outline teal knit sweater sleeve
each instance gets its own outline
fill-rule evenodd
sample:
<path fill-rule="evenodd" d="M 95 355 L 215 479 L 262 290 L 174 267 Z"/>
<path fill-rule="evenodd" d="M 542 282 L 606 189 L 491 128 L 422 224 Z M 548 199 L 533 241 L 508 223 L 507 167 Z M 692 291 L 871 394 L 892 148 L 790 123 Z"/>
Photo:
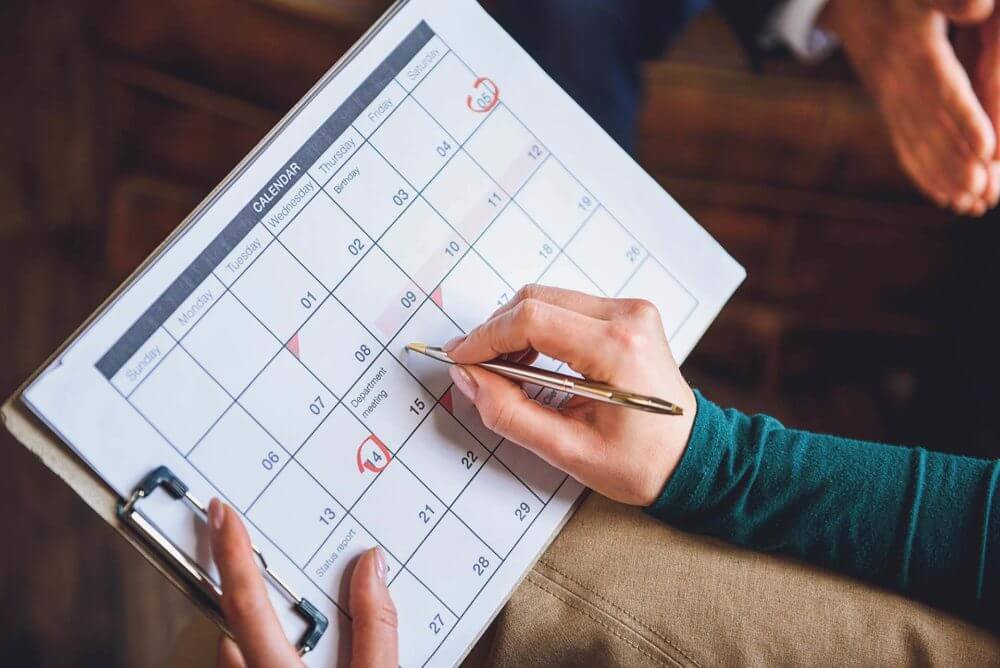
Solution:
<path fill-rule="evenodd" d="M 1000 612 L 1000 461 L 990 461 L 791 430 L 768 416 L 748 416 L 734 410 L 724 410 L 697 393 L 697 416 L 685 454 L 660 497 L 646 512 L 672 525 L 755 549 L 789 555 L 862 578 L 997 627 Z"/>

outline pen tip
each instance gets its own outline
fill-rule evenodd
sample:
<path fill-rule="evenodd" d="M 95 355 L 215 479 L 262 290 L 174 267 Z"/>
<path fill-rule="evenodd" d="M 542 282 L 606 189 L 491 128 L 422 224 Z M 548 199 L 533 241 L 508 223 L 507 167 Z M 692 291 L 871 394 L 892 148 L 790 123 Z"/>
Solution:
<path fill-rule="evenodd" d="M 426 353 L 427 345 L 422 343 L 410 343 L 406 345 L 406 349 L 412 351 L 419 353 Z"/>

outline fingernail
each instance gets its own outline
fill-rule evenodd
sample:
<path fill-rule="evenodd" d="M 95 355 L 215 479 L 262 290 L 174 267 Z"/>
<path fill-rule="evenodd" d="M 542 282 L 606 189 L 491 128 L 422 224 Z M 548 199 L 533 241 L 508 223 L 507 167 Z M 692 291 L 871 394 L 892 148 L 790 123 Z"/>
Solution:
<path fill-rule="evenodd" d="M 387 585 L 387 565 L 384 553 L 381 547 L 374 548 L 375 554 L 375 564 L 377 577 L 383 585 Z"/>
<path fill-rule="evenodd" d="M 451 365 L 449 369 L 450 375 L 454 383 L 458 388 L 470 401 L 474 401 L 478 390 L 478 385 L 469 372 L 461 365 Z"/>
<path fill-rule="evenodd" d="M 446 352 L 450 352 L 456 348 L 467 338 L 463 335 L 462 336 L 458 336 L 451 339 L 442 346 L 442 349 Z"/>
<path fill-rule="evenodd" d="M 971 207 L 973 203 L 973 198 L 971 194 L 966 193 L 959 196 L 955 201 L 955 208 L 958 212 L 963 213 Z"/>
<path fill-rule="evenodd" d="M 222 527 L 225 515 L 222 503 L 218 498 L 212 498 L 209 504 L 208 513 L 209 524 L 213 531 L 219 531 Z"/>

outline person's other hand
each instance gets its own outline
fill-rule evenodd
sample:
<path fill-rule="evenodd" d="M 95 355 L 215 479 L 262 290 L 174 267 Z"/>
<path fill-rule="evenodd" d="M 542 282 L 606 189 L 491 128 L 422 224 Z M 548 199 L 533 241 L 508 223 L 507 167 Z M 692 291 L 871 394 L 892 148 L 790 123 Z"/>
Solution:
<path fill-rule="evenodd" d="M 530 451 L 605 496 L 632 505 L 648 505 L 656 500 L 681 458 L 692 428 L 696 407 L 694 394 L 683 378 L 669 348 L 658 311 L 651 303 L 641 300 L 601 298 L 552 287 L 527 286 L 483 324 L 444 347 L 457 363 L 449 369 L 456 386 L 474 403 L 485 426 Z M 529 399 L 518 384 L 482 369 L 468 365 L 504 356 L 529 364 L 539 352 L 562 361 L 586 378 L 670 401 L 683 407 L 684 416 L 659 415 L 574 397 L 558 411 Z"/>
<path fill-rule="evenodd" d="M 830 0 L 820 19 L 820 25 L 838 34 L 864 85 L 873 96 L 889 130 L 894 149 L 904 169 L 924 193 L 938 204 L 962 214 L 981 215 L 1000 200 L 1000 167 L 997 136 L 998 114 L 989 115 L 984 107 L 996 109 L 996 99 L 996 27 L 972 78 L 957 56 L 948 36 L 949 23 L 979 23 L 993 14 L 995 0 Z"/>
<path fill-rule="evenodd" d="M 285 635 L 268 597 L 267 588 L 252 550 L 250 539 L 239 516 L 234 510 L 214 498 L 209 505 L 209 529 L 213 557 L 219 570 L 223 594 L 221 603 L 226 622 L 234 638 L 222 635 L 218 649 L 217 665 L 226 668 L 304 666 L 297 652 Z M 395 668 L 398 664 L 398 643 L 396 611 L 385 583 L 385 560 L 379 549 L 375 548 L 363 554 L 355 565 L 350 584 L 350 610 L 352 618 L 352 652 L 351 665 L 357 668 Z"/>
<path fill-rule="evenodd" d="M 961 27 L 957 32 L 955 40 L 957 53 L 969 73 L 978 97 L 993 125 L 998 136 L 998 146 L 993 160 L 1000 160 L 1000 7 L 996 7 L 986 20 L 980 23 Z"/>

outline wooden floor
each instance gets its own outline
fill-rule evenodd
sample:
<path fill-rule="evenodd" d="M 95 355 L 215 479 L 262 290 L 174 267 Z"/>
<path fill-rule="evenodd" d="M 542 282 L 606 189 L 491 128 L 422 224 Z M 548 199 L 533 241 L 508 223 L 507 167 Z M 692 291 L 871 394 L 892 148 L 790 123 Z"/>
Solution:
<path fill-rule="evenodd" d="M 670 57 L 649 67 L 650 91 L 643 125 L 641 162 L 749 269 L 750 278 L 686 367 L 687 375 L 716 398 L 809 428 L 997 456 L 993 442 L 957 436 L 941 413 L 954 403 L 956 379 L 942 351 L 969 338 L 954 322 L 966 323 L 979 250 L 997 242 L 986 224 L 959 223 L 919 201 L 895 166 L 878 119 L 840 61 L 809 71 L 790 64 L 769 65 L 765 78 L 748 75 L 739 51 L 716 18 L 700 22 Z M 1 4 L 0 81 L 6 96 L 0 111 L 0 263 L 3 285 L 0 295 L 0 391 L 6 396 L 46 357 L 347 46 L 379 3 L 304 0 L 132 1 L 12 0 Z M 0 654 L 5 665 L 161 665 L 181 628 L 196 612 L 60 482 L 5 433 L 0 436 L 0 501 L 5 554 L 0 559 Z M 272 48 L 294 37 L 301 49 Z"/>

